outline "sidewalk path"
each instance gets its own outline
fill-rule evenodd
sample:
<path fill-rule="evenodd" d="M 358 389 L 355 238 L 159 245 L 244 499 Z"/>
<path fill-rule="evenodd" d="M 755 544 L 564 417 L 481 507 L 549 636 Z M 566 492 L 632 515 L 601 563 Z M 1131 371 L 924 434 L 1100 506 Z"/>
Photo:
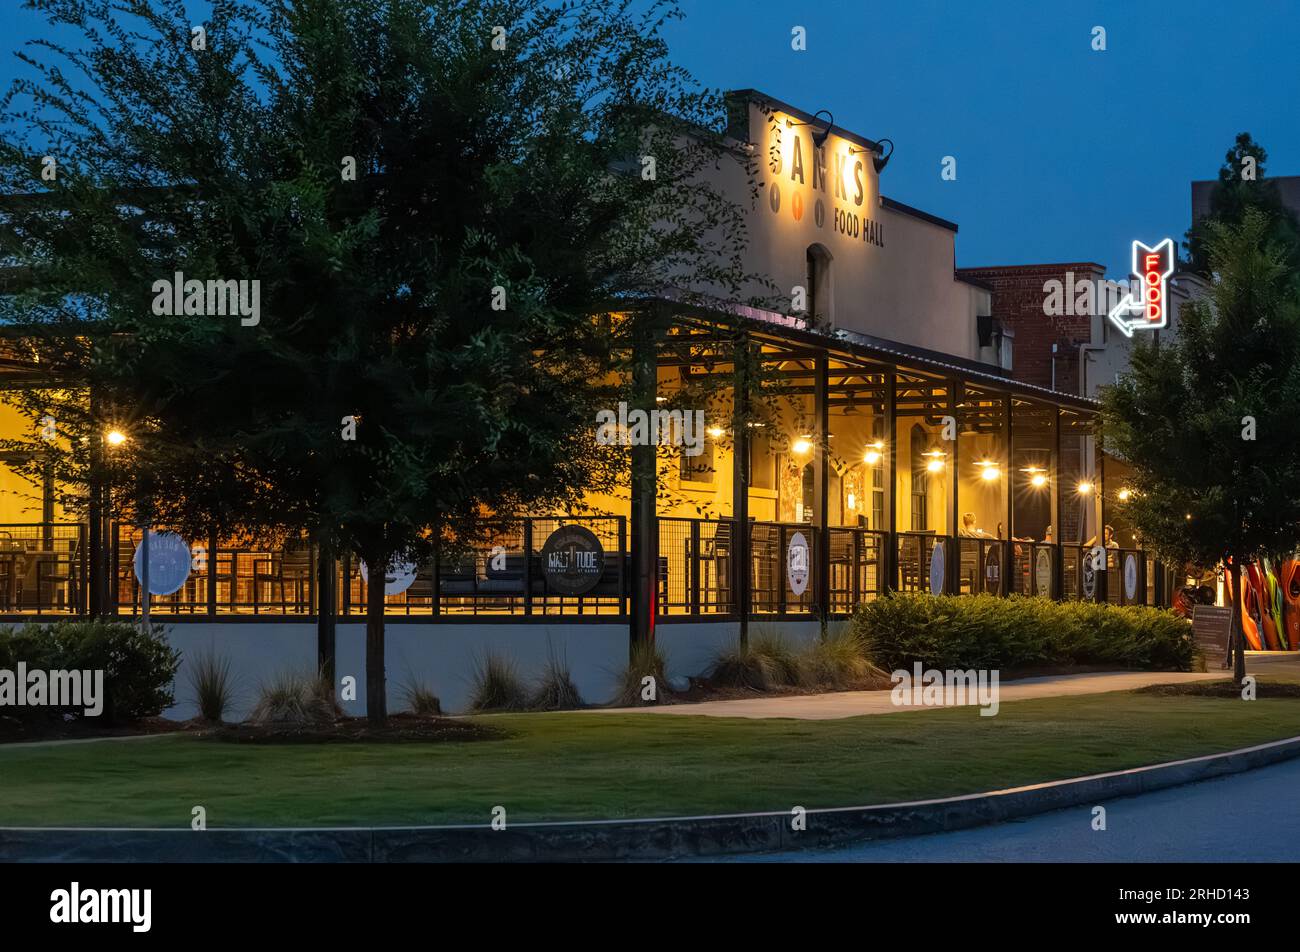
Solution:
<path fill-rule="evenodd" d="M 879 690 L 808 695 L 747 698 L 638 708 L 590 709 L 582 713 L 635 713 L 752 718 L 832 719 L 923 710 L 932 708 L 893 705 L 890 690 Z M 1132 690 L 1154 684 L 1167 684 L 1201 680 L 1222 680 L 1231 674 L 1218 670 L 1200 673 L 1164 672 L 1110 672 L 1030 678 L 1001 682 L 999 686 L 999 703 L 1018 700 Z"/>

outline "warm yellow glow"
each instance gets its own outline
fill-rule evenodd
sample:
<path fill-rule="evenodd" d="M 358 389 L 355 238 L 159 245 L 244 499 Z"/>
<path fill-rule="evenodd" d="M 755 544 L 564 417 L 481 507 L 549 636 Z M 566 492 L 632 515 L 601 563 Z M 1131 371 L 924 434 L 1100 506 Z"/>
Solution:
<path fill-rule="evenodd" d="M 1032 476 L 1030 481 L 1032 486 L 1036 488 L 1040 488 L 1046 485 L 1048 481 L 1047 476 L 1041 473 L 1037 473 Z"/>
<path fill-rule="evenodd" d="M 127 436 L 119 430 L 114 429 L 107 432 L 105 436 L 107 443 L 111 446 L 119 446 L 127 441 Z"/>
<path fill-rule="evenodd" d="M 710 427 L 707 431 L 709 436 L 715 439 L 720 438 L 725 435 L 725 430 L 720 427 Z"/>
<path fill-rule="evenodd" d="M 851 492 L 847 494 L 847 498 L 846 502 L 847 508 L 852 509 L 856 509 L 856 498 L 854 493 Z"/>
<path fill-rule="evenodd" d="M 865 452 L 864 459 L 868 465 L 875 465 L 880 462 L 881 457 L 880 453 L 874 449 L 870 449 Z"/>
<path fill-rule="evenodd" d="M 807 454 L 812 448 L 812 443 L 806 438 L 800 438 L 793 443 L 792 447 L 792 451 L 797 454 Z"/>
<path fill-rule="evenodd" d="M 944 461 L 940 458 L 936 457 L 929 460 L 926 467 L 928 472 L 938 472 L 944 470 Z"/>
<path fill-rule="evenodd" d="M 985 465 L 981 473 L 981 478 L 986 481 L 993 481 L 1000 479 L 1000 471 L 996 465 Z"/>
<path fill-rule="evenodd" d="M 1091 482 L 1085 480 L 1078 483 L 1076 487 L 1077 492 L 1081 495 L 1086 495 L 1091 493 L 1093 489 L 1093 486 Z"/>
<path fill-rule="evenodd" d="M 1126 488 L 1120 490 L 1118 494 L 1118 499 L 1121 501 L 1127 501 L 1131 495 L 1131 491 Z"/>

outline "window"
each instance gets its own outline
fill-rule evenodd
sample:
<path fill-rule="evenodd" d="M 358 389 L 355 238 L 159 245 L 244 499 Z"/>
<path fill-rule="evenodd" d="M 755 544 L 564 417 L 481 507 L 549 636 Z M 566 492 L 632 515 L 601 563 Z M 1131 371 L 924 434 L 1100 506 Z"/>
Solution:
<path fill-rule="evenodd" d="M 912 429 L 910 440 L 911 474 L 911 531 L 925 531 L 928 527 L 928 478 L 926 450 L 928 440 L 924 428 L 919 424 L 915 424 Z"/>
<path fill-rule="evenodd" d="M 712 440 L 705 440 L 701 452 L 694 456 L 689 456 L 683 451 L 680 457 L 680 480 L 701 483 L 713 483 L 715 470 L 714 461 L 714 445 Z"/>
<path fill-rule="evenodd" d="M 829 252 L 823 245 L 815 244 L 807 248 L 806 255 L 807 316 L 814 320 L 827 322 L 831 320 L 832 289 L 830 264 L 832 259 Z"/>
<path fill-rule="evenodd" d="M 750 431 L 749 486 L 754 489 L 773 490 L 776 486 L 776 462 L 771 450 L 771 442 L 764 427 L 752 427 Z"/>

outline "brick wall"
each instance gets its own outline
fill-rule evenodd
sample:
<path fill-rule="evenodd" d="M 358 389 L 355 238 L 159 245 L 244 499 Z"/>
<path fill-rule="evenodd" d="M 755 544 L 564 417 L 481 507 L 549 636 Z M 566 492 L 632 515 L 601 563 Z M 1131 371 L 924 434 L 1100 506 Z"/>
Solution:
<path fill-rule="evenodd" d="M 1073 272 L 1075 284 L 1085 281 L 1099 281 L 1104 278 L 1104 268 L 1094 262 L 956 269 L 957 276 L 988 286 L 992 291 L 991 314 L 1014 332 L 1013 378 L 1042 387 L 1052 387 L 1052 344 L 1057 343 L 1055 390 L 1077 394 L 1079 390 L 1079 344 L 1090 342 L 1091 318 L 1087 315 L 1048 316 L 1044 314 L 1045 283 L 1054 279 L 1066 285 L 1068 272 Z"/>

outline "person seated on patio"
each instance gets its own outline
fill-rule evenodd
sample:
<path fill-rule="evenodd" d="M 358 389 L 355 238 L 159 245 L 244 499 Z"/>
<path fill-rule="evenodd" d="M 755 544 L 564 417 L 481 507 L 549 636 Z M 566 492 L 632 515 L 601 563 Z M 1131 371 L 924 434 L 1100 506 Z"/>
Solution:
<path fill-rule="evenodd" d="M 974 513 L 968 512 L 963 514 L 962 519 L 962 525 L 959 531 L 960 537 L 975 538 L 994 538 L 991 535 L 976 526 L 976 518 Z"/>
<path fill-rule="evenodd" d="M 1119 544 L 1114 535 L 1114 530 L 1112 526 L 1108 524 L 1103 527 L 1104 540 L 1103 544 L 1105 548 L 1119 548 Z M 1083 544 L 1087 547 L 1095 546 L 1097 537 L 1095 535 Z"/>

